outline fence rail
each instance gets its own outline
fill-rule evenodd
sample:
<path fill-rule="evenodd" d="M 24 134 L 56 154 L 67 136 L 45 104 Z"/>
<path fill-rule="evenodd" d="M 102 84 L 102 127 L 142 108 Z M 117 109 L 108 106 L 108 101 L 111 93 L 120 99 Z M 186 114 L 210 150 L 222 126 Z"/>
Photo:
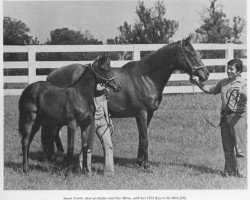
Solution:
<path fill-rule="evenodd" d="M 4 69 L 28 69 L 28 75 L 24 76 L 4 76 L 4 83 L 31 83 L 40 80 L 45 80 L 46 76 L 36 75 L 36 69 L 53 68 L 58 68 L 62 66 L 74 63 L 88 64 L 92 61 L 36 61 L 36 53 L 66 52 L 68 53 L 73 52 L 115 52 L 120 51 L 124 52 L 128 51 L 132 52 L 133 56 L 133 60 L 140 60 L 141 52 L 146 51 L 154 51 L 160 48 L 166 44 L 137 44 L 135 45 L 39 45 L 17 46 L 3 46 L 3 53 L 28 53 L 28 61 L 20 61 L 4 62 Z M 229 59 L 234 58 L 234 50 L 246 50 L 247 46 L 244 44 L 192 44 L 196 50 L 225 50 L 225 58 L 217 59 L 202 59 L 203 63 L 207 66 L 216 65 L 225 65 Z M 165 86 L 163 93 L 185 93 L 200 92 L 200 90 L 195 86 Z M 169 81 L 188 80 L 189 76 L 186 74 L 172 74 Z M 4 89 L 4 95 L 20 95 L 23 89 Z M 117 61 L 111 61 L 111 67 L 120 67 L 132 60 L 119 60 Z M 209 79 L 221 79 L 227 77 L 226 72 L 221 73 L 211 73 L 211 74 Z M 246 65 L 247 59 L 242 59 L 244 65 Z"/>

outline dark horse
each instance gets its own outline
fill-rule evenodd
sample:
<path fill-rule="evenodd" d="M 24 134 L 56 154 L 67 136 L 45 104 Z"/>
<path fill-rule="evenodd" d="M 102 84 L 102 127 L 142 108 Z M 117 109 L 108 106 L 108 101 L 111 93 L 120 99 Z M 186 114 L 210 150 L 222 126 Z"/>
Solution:
<path fill-rule="evenodd" d="M 77 126 L 80 126 L 82 131 L 82 142 L 83 152 L 87 154 L 87 150 L 92 150 L 95 130 L 90 130 L 91 127 L 95 127 L 94 120 L 95 107 L 93 100 L 95 94 L 97 82 L 106 84 L 116 92 L 120 90 L 120 87 L 117 81 L 115 80 L 113 71 L 111 69 L 109 59 L 105 56 L 97 58 L 93 63 L 93 64 L 86 68 L 77 81 L 73 86 L 66 88 L 60 88 L 43 81 L 36 82 L 29 85 L 22 93 L 19 102 L 19 131 L 22 137 L 23 165 L 23 169 L 26 173 L 28 169 L 28 157 L 30 145 L 36 133 L 42 125 L 42 143 L 44 147 L 45 154 L 52 151 L 51 147 L 52 147 L 58 127 L 62 127 L 64 124 L 68 126 L 69 135 L 74 135 Z M 87 163 L 88 171 L 91 171 L 90 163 Z M 85 131 L 85 135 L 83 135 L 83 131 Z"/>
<path fill-rule="evenodd" d="M 119 93 L 109 92 L 109 103 L 108 105 L 111 116 L 117 118 L 135 117 L 136 119 L 139 132 L 139 143 L 137 159 L 139 164 L 144 166 L 145 169 L 149 169 L 148 156 L 148 144 L 147 129 L 152 118 L 155 110 L 157 110 L 162 99 L 162 92 L 173 71 L 178 69 L 188 73 L 191 79 L 194 75 L 200 78 L 198 79 L 203 82 L 208 79 L 209 73 L 200 59 L 190 42 L 191 38 L 190 35 L 188 38 L 165 46 L 154 52 L 148 55 L 139 61 L 132 61 L 120 68 L 115 68 L 114 71 L 116 78 L 121 82 L 121 90 Z M 52 82 L 56 84 L 63 73 L 65 80 L 63 84 L 68 85 L 72 85 L 77 79 L 77 75 L 71 71 L 77 72 L 69 68 L 55 70 L 48 78 L 47 81 Z M 79 71 L 81 71 L 79 66 Z"/>

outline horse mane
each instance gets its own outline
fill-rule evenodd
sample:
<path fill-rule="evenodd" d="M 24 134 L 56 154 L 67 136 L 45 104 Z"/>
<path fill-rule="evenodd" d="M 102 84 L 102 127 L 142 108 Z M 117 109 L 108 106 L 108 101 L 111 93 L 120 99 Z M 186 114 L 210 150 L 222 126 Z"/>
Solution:
<path fill-rule="evenodd" d="M 135 66 L 133 70 L 133 72 L 139 75 L 147 74 L 158 69 L 158 67 L 160 67 L 163 65 L 167 65 L 166 60 L 169 60 L 169 65 L 174 58 L 177 52 L 178 42 L 176 42 L 174 43 L 168 44 L 164 46 L 156 51 L 152 52 L 143 58 L 135 64 Z M 168 59 L 165 58 L 167 57 Z"/>
<path fill-rule="evenodd" d="M 90 70 L 91 68 L 90 69 L 91 64 L 87 64 L 89 65 L 84 65 L 87 67 L 83 70 L 85 71 L 83 71 L 79 74 L 77 75 L 79 75 L 78 78 L 79 79 L 76 79 L 74 83 L 72 83 L 74 84 L 69 87 L 74 87 L 75 86 L 80 82 L 82 77 L 86 74 L 86 72 Z"/>

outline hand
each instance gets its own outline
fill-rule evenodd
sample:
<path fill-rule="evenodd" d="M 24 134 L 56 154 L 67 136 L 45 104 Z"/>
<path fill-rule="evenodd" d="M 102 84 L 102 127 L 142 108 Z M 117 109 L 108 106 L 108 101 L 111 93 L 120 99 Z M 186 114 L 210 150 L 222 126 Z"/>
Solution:
<path fill-rule="evenodd" d="M 198 77 L 194 76 L 193 77 L 189 77 L 191 78 L 189 79 L 191 83 L 195 84 L 196 85 L 200 84 L 199 83 L 199 81 Z"/>
<path fill-rule="evenodd" d="M 113 126 L 112 120 L 109 120 L 108 122 L 108 126 Z"/>
<path fill-rule="evenodd" d="M 237 91 L 238 94 L 244 93 L 244 92 L 241 87 L 237 86 L 235 87 L 232 88 L 232 89 Z"/>

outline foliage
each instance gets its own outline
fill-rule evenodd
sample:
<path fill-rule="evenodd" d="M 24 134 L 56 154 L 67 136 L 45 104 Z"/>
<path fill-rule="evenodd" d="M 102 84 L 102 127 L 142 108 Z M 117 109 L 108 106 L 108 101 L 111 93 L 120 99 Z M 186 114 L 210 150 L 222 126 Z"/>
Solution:
<path fill-rule="evenodd" d="M 35 40 L 33 37 L 28 35 L 28 32 L 30 32 L 30 28 L 23 22 L 20 20 L 13 19 L 9 17 L 4 17 L 3 24 L 3 41 L 4 45 L 22 45 L 39 44 L 39 42 L 36 37 Z"/>
<path fill-rule="evenodd" d="M 39 44 L 38 38 L 34 38 L 28 34 L 30 32 L 30 28 L 23 22 L 21 20 L 13 19 L 9 17 L 4 17 L 3 22 L 3 44 L 6 45 L 35 45 Z M 26 61 L 28 58 L 27 53 L 4 53 L 3 57 L 4 61 Z M 18 68 L 17 71 L 21 71 Z M 6 71 L 8 75 L 8 70 L 6 70 Z"/>
<path fill-rule="evenodd" d="M 51 45 L 75 45 L 94 44 L 102 44 L 102 41 L 100 41 L 97 39 L 87 30 L 83 33 L 79 31 L 77 31 L 70 29 L 66 28 L 62 28 L 60 29 L 56 29 L 51 31 L 50 34 L 51 39 L 50 40 L 48 39 L 46 44 Z"/>
<path fill-rule="evenodd" d="M 222 5 L 216 5 L 217 0 L 212 0 L 209 8 L 206 8 L 202 14 L 201 15 L 202 24 L 199 28 L 195 30 L 196 33 L 200 35 L 200 41 L 198 42 L 205 43 L 229 43 L 227 42 L 236 43 L 241 43 L 240 38 L 243 29 L 245 25 L 245 22 L 243 18 L 239 17 L 234 17 L 233 20 L 233 26 L 232 28 L 229 24 L 230 20 L 226 18 L 226 14 L 224 13 L 222 9 Z"/>
<path fill-rule="evenodd" d="M 196 34 L 194 42 L 207 43 L 234 43 L 238 44 L 241 43 L 240 38 L 244 27 L 246 23 L 244 19 L 238 16 L 233 18 L 233 26 L 230 26 L 230 21 L 227 17 L 223 10 L 223 5 L 217 5 L 217 0 L 210 0 L 210 7 L 207 8 L 200 14 L 202 23 L 200 27 L 195 30 Z M 211 50 L 207 51 L 200 52 L 200 54 L 203 59 L 210 58 L 225 58 L 225 51 L 218 51 Z M 218 72 L 225 71 L 225 66 L 209 66 L 209 72 Z M 233 56 L 240 58 L 244 58 L 244 52 L 238 52 Z"/>
<path fill-rule="evenodd" d="M 51 45 L 77 45 L 96 44 L 103 44 L 103 42 L 96 39 L 87 29 L 83 34 L 81 31 L 77 31 L 67 28 L 59 28 L 61 29 L 56 29 L 51 31 L 50 34 L 50 39 L 47 39 L 47 42 L 44 44 Z M 69 53 L 64 52 L 60 53 L 41 53 L 37 54 L 37 60 L 42 61 L 55 61 L 59 60 L 64 61 L 68 61 L 72 60 L 76 61 L 87 60 L 86 56 L 84 52 L 80 52 L 76 53 L 73 52 Z"/>
<path fill-rule="evenodd" d="M 232 35 L 231 42 L 234 43 L 243 43 L 240 41 L 240 37 L 245 25 L 246 25 L 246 23 L 244 19 L 238 16 L 236 17 L 234 17 L 233 20 L 233 24 Z"/>
<path fill-rule="evenodd" d="M 107 42 L 109 44 L 141 44 L 162 43 L 169 43 L 170 38 L 173 37 L 179 26 L 178 22 L 164 18 L 165 12 L 166 14 L 166 9 L 163 1 L 156 1 L 153 8 L 146 8 L 143 1 L 139 1 L 138 5 L 136 8 L 136 12 L 138 19 L 134 25 L 127 23 L 129 22 L 124 22 L 124 24 L 118 28 L 120 32 L 119 36 L 115 37 L 115 39 L 108 39 Z"/>

